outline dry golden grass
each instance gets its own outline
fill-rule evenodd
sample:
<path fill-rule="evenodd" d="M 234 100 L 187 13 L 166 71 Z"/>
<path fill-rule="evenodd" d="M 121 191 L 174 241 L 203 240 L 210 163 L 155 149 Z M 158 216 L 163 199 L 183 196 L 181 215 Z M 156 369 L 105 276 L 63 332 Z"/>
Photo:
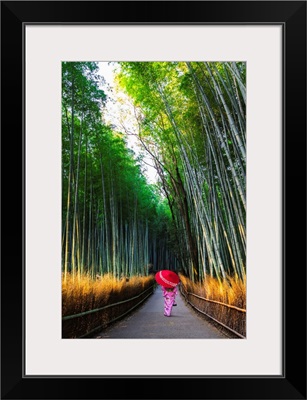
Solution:
<path fill-rule="evenodd" d="M 72 275 L 68 274 L 66 279 L 62 278 L 62 316 L 72 315 L 74 314 L 101 307 L 110 303 L 110 300 L 115 299 L 117 302 L 128 298 L 133 295 L 137 295 L 143 290 L 150 286 L 154 283 L 153 277 L 149 276 L 139 277 L 133 277 L 128 280 L 124 277 L 120 279 L 116 279 L 110 274 L 106 274 L 101 277 L 101 279 L 94 279 L 87 275 L 73 277 Z"/>
<path fill-rule="evenodd" d="M 154 277 L 148 276 L 117 279 L 108 274 L 102 276 L 98 279 L 92 279 L 89 275 L 75 276 L 68 274 L 66 278 L 62 277 L 62 317 L 72 316 L 93 310 L 99 310 L 92 313 L 88 313 L 79 317 L 76 317 L 63 320 L 62 327 L 62 338 L 70 338 L 83 337 L 97 328 L 106 326 L 111 322 L 127 312 L 148 296 L 150 289 L 155 283 Z M 132 301 L 116 304 L 132 298 Z M 112 306 L 105 309 L 104 306 Z M 147 288 L 149 291 L 144 292 Z"/>
<path fill-rule="evenodd" d="M 217 301 L 234 306 L 244 309 L 246 308 L 246 279 L 242 280 L 239 280 L 232 277 L 228 277 L 224 280 L 220 281 L 215 278 L 208 276 L 206 278 L 203 282 L 199 283 L 195 283 L 191 281 L 186 277 L 180 274 L 180 279 L 186 291 L 191 292 L 207 299 Z"/>
<path fill-rule="evenodd" d="M 244 309 L 246 308 L 246 279 L 242 280 L 239 280 L 232 277 L 228 277 L 222 281 L 219 281 L 218 279 L 208 276 L 206 278 L 202 283 L 196 283 L 191 281 L 186 277 L 180 274 L 180 279 L 186 291 L 191 292 L 207 299 L 217 301 Z"/>
<path fill-rule="evenodd" d="M 69 338 L 80 337 L 93 331 L 98 327 L 106 326 L 114 320 L 128 312 L 148 295 L 148 291 L 138 297 L 141 293 L 155 285 L 155 276 L 136 276 L 129 278 L 115 279 L 112 275 L 106 274 L 96 280 L 87 275 L 73 277 L 69 273 L 66 278 L 62 278 L 62 317 L 78 314 L 116 304 L 129 299 L 134 300 L 103 309 L 98 312 L 87 314 L 83 316 L 63 321 L 62 330 L 62 338 Z M 209 276 L 201 283 L 194 283 L 179 273 L 182 286 L 185 291 L 193 293 L 201 297 L 244 309 L 246 309 L 246 282 L 229 277 L 221 282 Z M 240 312 L 233 313 L 231 310 L 217 304 L 205 302 L 193 296 L 189 296 L 189 300 L 198 308 L 235 330 L 245 335 L 245 315 Z"/>
<path fill-rule="evenodd" d="M 246 277 L 243 281 L 230 277 L 222 281 L 220 281 L 208 275 L 202 283 L 194 283 L 184 276 L 180 274 L 180 279 L 187 299 L 193 306 L 204 314 L 210 317 L 228 327 L 234 332 L 239 333 L 242 337 L 246 337 Z M 205 301 L 188 293 L 188 292 L 211 301 Z"/>

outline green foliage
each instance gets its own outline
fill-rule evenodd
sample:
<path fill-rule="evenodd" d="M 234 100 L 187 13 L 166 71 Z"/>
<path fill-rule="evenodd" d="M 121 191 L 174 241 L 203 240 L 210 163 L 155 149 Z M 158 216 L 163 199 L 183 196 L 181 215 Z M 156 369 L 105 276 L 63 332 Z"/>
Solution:
<path fill-rule="evenodd" d="M 246 162 L 245 155 L 246 131 L 246 66 L 244 62 L 187 62 L 121 62 L 117 81 L 131 98 L 143 117 L 140 126 L 139 134 L 146 149 L 154 158 L 159 176 L 159 185 L 166 197 L 173 225 L 168 230 L 172 238 L 171 242 L 183 269 L 194 279 L 202 279 L 208 274 L 223 278 L 227 272 L 243 278 L 245 271 L 245 175 Z"/>
<path fill-rule="evenodd" d="M 173 265 L 179 260 L 180 268 L 193 280 L 203 280 L 209 275 L 222 279 L 229 274 L 244 280 L 246 257 L 246 217 L 245 184 L 246 154 L 246 64 L 242 62 L 121 62 L 117 81 L 132 100 L 137 111 L 138 136 L 146 152 L 151 155 L 159 177 L 158 184 L 150 185 L 143 176 L 142 156 L 137 157 L 127 146 L 124 134 L 103 123 L 102 117 L 106 96 L 103 90 L 103 79 L 98 76 L 98 63 L 64 62 L 62 66 L 62 178 L 63 208 L 63 272 L 82 273 L 87 270 L 93 276 L 97 273 L 110 272 L 118 276 L 140 274 L 147 262 L 153 262 L 156 267 L 167 264 L 166 258 L 171 258 Z"/>
<path fill-rule="evenodd" d="M 153 186 L 148 184 L 142 173 L 140 164 L 131 150 L 127 148 L 124 136 L 102 122 L 101 114 L 107 97 L 101 87 L 103 81 L 98 75 L 98 63 L 62 62 L 62 209 L 63 227 L 62 256 L 64 273 L 80 274 L 86 272 L 92 275 L 111 272 L 116 276 L 143 273 L 144 265 L 152 261 L 154 244 L 150 244 L 151 237 L 153 243 L 162 225 L 167 223 L 168 218 L 166 208 L 161 208 L 159 195 Z M 137 245 L 137 241 L 142 242 L 144 249 Z"/>

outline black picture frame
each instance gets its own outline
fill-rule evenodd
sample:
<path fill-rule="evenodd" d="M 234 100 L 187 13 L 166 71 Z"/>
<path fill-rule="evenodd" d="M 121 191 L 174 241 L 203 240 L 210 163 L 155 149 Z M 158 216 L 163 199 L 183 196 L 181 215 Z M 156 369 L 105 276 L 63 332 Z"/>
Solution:
<path fill-rule="evenodd" d="M 1 122 L 2 166 L 11 166 L 2 170 L 2 209 L 1 320 L 1 399 L 234 399 L 306 399 L 306 238 L 305 234 L 306 180 L 306 1 L 85 1 L 1 1 Z M 283 327 L 283 376 L 226 376 L 92 377 L 27 377 L 23 375 L 24 357 L 24 312 L 25 231 L 25 200 L 24 53 L 23 29 L 26 23 L 105 24 L 256 24 L 281 24 L 283 28 L 283 202 Z M 142 362 L 151 362 L 145 358 Z"/>

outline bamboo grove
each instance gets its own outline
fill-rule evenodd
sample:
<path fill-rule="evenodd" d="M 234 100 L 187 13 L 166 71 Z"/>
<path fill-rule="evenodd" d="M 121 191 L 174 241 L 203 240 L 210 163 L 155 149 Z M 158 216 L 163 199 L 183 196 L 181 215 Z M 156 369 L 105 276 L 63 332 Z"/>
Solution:
<path fill-rule="evenodd" d="M 127 147 L 123 135 L 113 130 L 102 122 L 103 108 L 106 96 L 101 88 L 101 78 L 98 74 L 98 63 L 64 62 L 62 66 L 62 219 L 62 266 L 64 278 L 70 273 L 74 277 L 89 274 L 93 279 L 97 275 L 111 274 L 115 277 L 130 276 L 144 273 L 144 266 L 150 263 L 165 264 L 166 260 L 173 261 L 167 247 L 168 235 L 166 226 L 169 218 L 166 205 L 158 196 L 154 187 L 147 184 L 141 172 L 141 166 Z"/>
<path fill-rule="evenodd" d="M 244 281 L 246 272 L 246 65 L 242 62 L 119 62 L 118 84 L 133 101 L 137 137 L 144 151 L 151 156 L 158 176 L 157 184 L 149 184 L 142 174 L 141 162 L 126 145 L 125 132 L 119 132 L 103 123 L 105 93 L 100 89 L 97 63 L 63 63 L 62 118 L 62 143 L 63 223 L 62 248 L 63 272 L 99 274 L 112 273 L 116 276 L 141 274 L 146 263 L 153 263 L 156 269 L 173 267 L 195 282 L 202 281 L 208 276 L 223 280 L 229 276 Z"/>
<path fill-rule="evenodd" d="M 245 233 L 246 207 L 245 195 L 246 183 L 246 119 L 245 64 L 232 62 L 217 63 L 211 62 L 161 62 L 141 63 L 121 63 L 120 84 L 134 100 L 139 122 L 139 137 L 144 146 L 153 157 L 160 179 L 160 185 L 168 201 L 173 221 L 173 239 L 174 249 L 184 273 L 194 281 L 202 280 L 208 275 L 224 279 L 229 275 L 242 279 L 245 275 L 246 245 Z"/>

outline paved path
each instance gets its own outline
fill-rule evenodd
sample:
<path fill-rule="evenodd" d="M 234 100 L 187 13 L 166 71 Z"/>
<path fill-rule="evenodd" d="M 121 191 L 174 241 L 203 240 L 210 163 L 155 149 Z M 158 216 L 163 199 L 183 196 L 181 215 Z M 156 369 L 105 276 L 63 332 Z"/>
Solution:
<path fill-rule="evenodd" d="M 163 314 L 164 302 L 161 287 L 157 286 L 153 295 L 139 308 L 126 318 L 114 324 L 102 332 L 96 335 L 96 338 L 119 338 L 124 339 L 133 338 L 138 339 L 142 338 L 146 339 L 150 338 L 157 339 L 185 339 L 209 339 L 228 338 L 214 326 L 209 323 L 201 316 L 196 313 L 191 307 L 187 305 L 184 299 L 178 291 L 177 300 L 177 306 L 173 307 L 171 316 L 166 318 Z"/>

